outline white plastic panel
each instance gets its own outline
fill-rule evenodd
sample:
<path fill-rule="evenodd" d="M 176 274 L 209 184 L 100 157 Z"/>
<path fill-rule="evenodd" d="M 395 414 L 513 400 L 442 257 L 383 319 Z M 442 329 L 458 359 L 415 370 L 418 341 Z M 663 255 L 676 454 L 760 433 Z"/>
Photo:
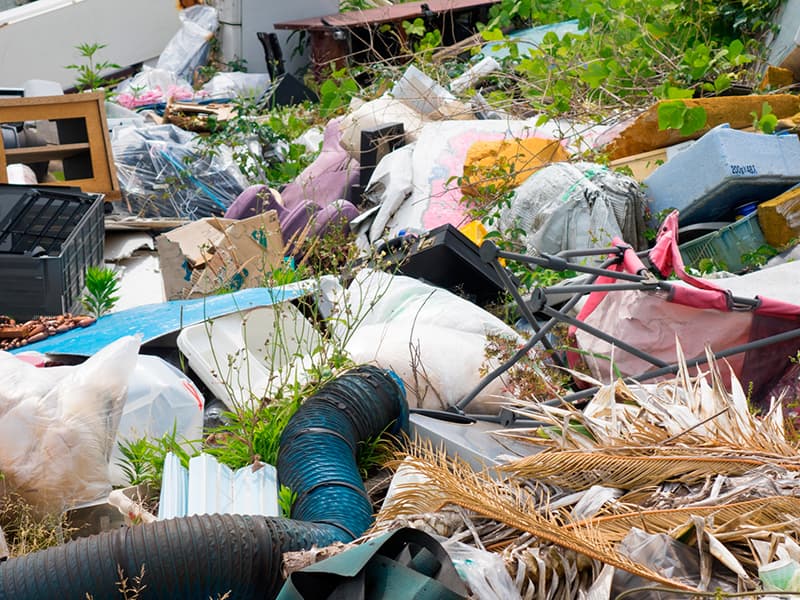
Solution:
<path fill-rule="evenodd" d="M 75 72 L 64 67 L 69 64 L 82 62 L 76 46 L 83 43 L 99 43 L 108 45 L 97 53 L 95 59 L 116 63 L 124 67 L 157 57 L 180 27 L 178 3 L 170 0 L 39 0 L 0 13 L 0 87 L 21 87 L 24 82 L 31 79 L 54 80 L 67 89 L 75 83 Z"/>
<path fill-rule="evenodd" d="M 274 306 L 255 309 L 246 313 L 237 313 L 186 328 L 178 336 L 177 345 L 187 358 L 192 369 L 216 396 L 230 406 L 241 405 L 271 394 L 277 385 L 283 382 L 304 382 L 309 361 L 307 357 L 321 346 L 321 339 L 318 332 L 296 307 L 288 302 Z"/>
<path fill-rule="evenodd" d="M 170 452 L 165 460 L 158 518 L 163 519 L 201 514 L 232 514 L 274 516 L 279 516 L 277 472 L 274 466 L 265 464 L 244 467 L 234 472 L 210 455 L 204 454 L 191 458 L 188 471 L 180 465 L 179 459 Z"/>

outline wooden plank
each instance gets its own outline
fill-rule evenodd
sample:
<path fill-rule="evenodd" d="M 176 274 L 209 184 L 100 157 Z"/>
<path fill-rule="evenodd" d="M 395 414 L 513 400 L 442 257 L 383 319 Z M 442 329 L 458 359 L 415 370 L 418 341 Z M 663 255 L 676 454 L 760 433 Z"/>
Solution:
<path fill-rule="evenodd" d="M 427 4 L 430 12 L 437 13 L 457 12 L 484 6 L 491 6 L 501 0 L 427 0 L 427 2 L 413 2 L 371 9 L 354 11 L 274 24 L 274 29 L 295 30 L 316 30 L 329 29 L 333 27 L 360 27 L 410 19 L 422 16 L 423 12 L 422 5 Z"/>
<path fill-rule="evenodd" d="M 5 150 L 7 161 L 11 163 L 28 163 L 45 161 L 50 160 L 58 160 L 72 156 L 90 149 L 90 143 L 81 143 L 28 147 L 16 148 L 12 148 Z"/>

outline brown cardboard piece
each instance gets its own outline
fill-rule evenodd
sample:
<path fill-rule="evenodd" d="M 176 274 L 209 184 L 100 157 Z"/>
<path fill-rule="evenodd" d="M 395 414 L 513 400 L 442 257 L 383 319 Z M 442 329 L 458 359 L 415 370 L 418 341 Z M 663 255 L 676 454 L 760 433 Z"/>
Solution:
<path fill-rule="evenodd" d="M 167 300 L 200 297 L 224 289 L 235 290 L 243 288 L 264 286 L 269 273 L 281 263 L 283 256 L 283 244 L 277 214 L 274 210 L 243 220 L 209 218 L 196 221 L 156 237 L 156 244 Z"/>

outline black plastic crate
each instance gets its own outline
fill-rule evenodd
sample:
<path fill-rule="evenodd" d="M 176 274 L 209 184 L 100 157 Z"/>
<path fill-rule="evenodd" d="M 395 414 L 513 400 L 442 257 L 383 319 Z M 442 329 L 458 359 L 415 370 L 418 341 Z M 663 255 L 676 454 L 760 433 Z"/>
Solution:
<path fill-rule="evenodd" d="M 88 266 L 100 266 L 103 260 L 104 226 L 104 209 L 103 196 L 55 188 L 2 185 L 0 190 L 0 313 L 22 320 L 41 315 L 50 315 L 76 311 L 79 307 L 84 287 L 85 271 Z"/>

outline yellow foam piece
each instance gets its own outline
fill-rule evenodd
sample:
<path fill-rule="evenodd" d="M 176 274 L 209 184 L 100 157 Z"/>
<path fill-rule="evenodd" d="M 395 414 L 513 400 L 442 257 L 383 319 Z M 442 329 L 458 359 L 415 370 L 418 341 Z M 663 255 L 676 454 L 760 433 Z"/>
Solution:
<path fill-rule="evenodd" d="M 788 244 L 791 240 L 800 236 L 800 188 L 793 188 L 770 200 L 762 203 L 758 207 L 758 219 L 766 241 L 774 247 L 780 247 Z"/>
<path fill-rule="evenodd" d="M 568 161 L 569 155 L 559 142 L 555 140 L 532 137 L 532 138 L 476 142 L 469 148 L 465 161 L 463 178 L 461 188 L 466 195 L 473 197 L 479 197 L 487 190 L 492 188 L 497 191 L 511 190 L 518 186 L 532 174 L 544 166 L 554 162 Z"/>

